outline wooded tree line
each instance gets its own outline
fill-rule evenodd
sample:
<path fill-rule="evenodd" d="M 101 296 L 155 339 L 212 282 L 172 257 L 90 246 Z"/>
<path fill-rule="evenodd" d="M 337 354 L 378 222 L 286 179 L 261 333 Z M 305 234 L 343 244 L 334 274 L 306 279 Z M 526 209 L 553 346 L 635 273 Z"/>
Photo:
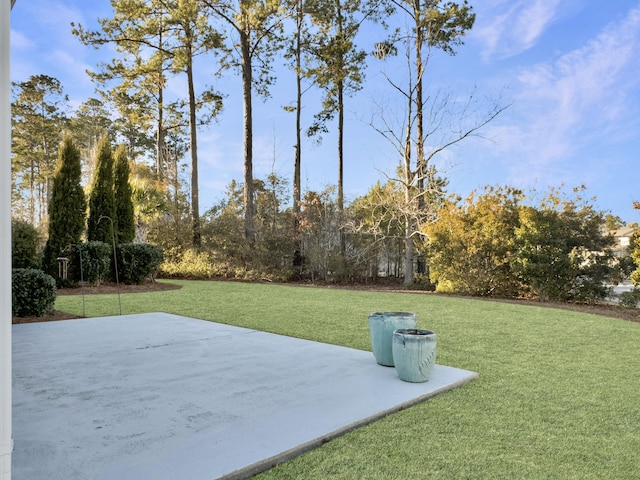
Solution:
<path fill-rule="evenodd" d="M 194 269 L 199 265 L 226 275 L 302 274 L 327 279 L 375 279 L 379 274 L 403 276 L 407 285 L 427 276 L 428 241 L 423 227 L 437 220 L 446 203 L 446 181 L 435 168 L 434 159 L 446 149 L 474 135 L 507 107 L 498 101 L 478 117 L 469 115 L 474 103 L 473 96 L 466 102 L 424 93 L 424 78 L 430 54 L 440 51 L 453 56 L 476 18 L 468 2 L 396 0 L 233 0 L 214 2 L 207 0 L 113 0 L 113 17 L 100 20 L 101 30 L 92 31 L 75 24 L 72 31 L 89 47 L 115 46 L 116 57 L 91 73 L 102 97 L 88 100 L 75 112 L 69 113 L 61 84 L 55 79 L 43 75 L 13 84 L 13 211 L 34 224 L 45 223 L 55 165 L 55 148 L 64 132 L 70 131 L 81 153 L 85 186 L 94 175 L 97 143 L 105 131 L 124 145 L 129 158 L 138 236 L 165 246 L 176 270 L 188 257 Z M 389 89 L 405 98 L 404 123 L 397 127 L 382 113 L 375 129 L 397 149 L 400 168 L 387 184 L 374 186 L 367 195 L 345 206 L 343 178 L 344 122 L 345 103 L 362 85 L 366 65 L 398 54 L 406 56 L 407 71 L 402 80 L 389 78 Z M 244 110 L 243 179 L 230 185 L 227 199 L 201 215 L 198 184 L 198 128 L 211 122 L 224 106 L 224 94 L 212 86 L 196 91 L 194 67 L 207 64 L 212 75 L 235 71 L 242 86 Z M 253 95 L 267 96 L 274 81 L 276 58 L 288 61 L 297 86 L 295 103 L 287 108 L 295 113 L 296 151 L 292 182 L 274 175 L 262 180 L 253 176 Z M 337 130 L 337 185 L 322 192 L 301 191 L 302 134 L 321 135 L 332 127 Z M 323 92 L 322 109 L 305 129 L 300 120 L 305 96 L 311 87 Z M 386 35 L 372 45 L 358 46 L 360 28 L 368 21 L 386 27 Z M 184 76 L 188 89 L 184 98 L 169 97 L 166 86 L 177 75 Z M 438 129 L 450 132 L 449 136 L 434 136 Z"/>

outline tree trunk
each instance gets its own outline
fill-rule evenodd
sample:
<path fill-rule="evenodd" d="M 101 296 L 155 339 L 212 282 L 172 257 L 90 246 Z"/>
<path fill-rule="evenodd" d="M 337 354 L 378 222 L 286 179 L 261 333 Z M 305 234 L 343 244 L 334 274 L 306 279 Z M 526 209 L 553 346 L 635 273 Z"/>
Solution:
<path fill-rule="evenodd" d="M 417 157 L 416 162 L 417 185 L 418 193 L 417 198 L 418 216 L 425 209 L 425 179 L 427 167 L 425 162 L 424 143 L 423 110 L 424 110 L 423 97 L 423 79 L 424 67 L 422 59 L 423 31 L 420 8 L 419 2 L 414 11 L 414 16 L 416 23 L 416 40 L 415 44 L 416 52 L 415 63 L 417 76 L 416 81 L 416 153 Z M 418 258 L 417 265 L 417 273 L 423 274 L 426 273 L 426 263 L 423 258 Z"/>
<path fill-rule="evenodd" d="M 30 160 L 29 185 L 30 196 L 29 197 L 29 218 L 32 225 L 36 225 L 35 202 L 35 193 L 36 195 L 35 186 L 35 176 L 36 178 L 35 169 L 35 160 L 32 153 Z"/>
<path fill-rule="evenodd" d="M 409 95 L 408 102 L 408 106 L 407 121 L 404 150 L 404 163 L 403 168 L 404 172 L 405 202 L 407 211 L 411 211 L 411 188 L 413 181 L 413 177 L 411 169 L 411 135 L 412 103 L 413 99 Z M 414 274 L 413 269 L 413 222 L 411 213 L 408 213 L 405 217 L 405 244 L 404 267 L 404 285 L 409 286 L 413 284 L 413 278 Z"/>
<path fill-rule="evenodd" d="M 240 42 L 242 54 L 242 76 L 244 108 L 244 182 L 243 199 L 245 210 L 245 237 L 251 247 L 255 241 L 254 214 L 254 192 L 252 168 L 252 70 L 249 35 L 244 29 L 240 33 Z"/>
<path fill-rule="evenodd" d="M 412 219 L 408 216 L 406 219 L 405 244 L 404 271 L 404 286 L 411 286 L 413 283 L 414 270 L 413 265 L 413 255 L 414 251 L 413 244 L 413 224 Z"/>
<path fill-rule="evenodd" d="M 344 150 L 343 146 L 344 130 L 344 125 L 343 82 L 339 80 L 338 85 L 338 161 L 339 165 L 338 170 L 338 196 L 337 200 L 338 206 L 338 215 L 341 261 L 346 267 L 346 242 L 343 228 L 344 220 Z"/>
<path fill-rule="evenodd" d="M 42 107 L 42 135 L 43 157 L 45 169 L 45 176 L 44 193 L 40 205 L 40 211 L 38 221 L 41 222 L 43 217 L 47 214 L 53 175 L 56 169 L 56 159 L 52 160 L 49 151 L 49 145 L 45 129 L 45 109 L 43 104 Z"/>
<path fill-rule="evenodd" d="M 338 190 L 337 197 L 338 211 L 341 218 L 344 210 L 344 191 L 343 187 L 344 173 L 343 143 L 344 125 L 343 87 L 343 83 L 341 80 L 338 84 Z"/>
<path fill-rule="evenodd" d="M 191 49 L 189 45 L 188 62 L 186 70 L 188 83 L 189 105 L 190 148 L 191 152 L 191 202 L 192 224 L 192 236 L 193 246 L 198 249 L 201 245 L 200 221 L 199 212 L 199 198 L 198 175 L 197 138 L 196 111 L 196 105 L 193 78 L 193 69 Z"/>
<path fill-rule="evenodd" d="M 163 86 L 161 85 L 162 77 L 162 67 L 164 62 L 161 62 L 158 77 L 159 86 L 158 91 L 158 113 L 157 124 L 156 147 L 156 172 L 158 180 L 162 181 L 164 177 L 164 158 L 165 154 L 164 127 L 163 123 L 164 123 L 163 115 L 164 111 L 163 106 Z M 161 25 L 159 28 L 159 50 L 163 49 L 163 29 Z"/>
<path fill-rule="evenodd" d="M 302 1 L 298 0 L 296 22 L 297 22 L 295 54 L 296 82 L 296 140 L 294 166 L 293 191 L 294 234 L 298 237 L 299 225 L 299 219 L 301 196 L 301 121 L 302 99 L 302 85 L 301 62 L 301 33 L 303 17 L 303 8 Z"/>
<path fill-rule="evenodd" d="M 164 141 L 163 118 L 163 89 L 160 87 L 158 94 L 158 114 L 157 123 L 156 146 L 156 174 L 159 181 L 163 180 L 164 176 L 163 166 L 164 162 Z"/>
<path fill-rule="evenodd" d="M 338 112 L 338 190 L 337 197 L 340 247 L 340 260 L 344 267 L 346 267 L 346 242 L 343 228 L 344 218 L 344 124 L 344 82 L 341 76 L 337 82 Z M 343 39 L 343 19 L 340 1 L 337 1 L 337 14 L 338 38 Z"/>
<path fill-rule="evenodd" d="M 421 25 L 421 15 L 419 2 L 417 2 L 414 9 L 414 16 L 416 25 L 415 56 L 416 77 L 415 96 L 416 120 L 416 168 L 418 192 L 418 206 L 421 211 L 424 204 L 424 181 L 426 169 L 425 161 L 424 148 L 423 105 L 423 77 L 424 67 L 422 61 L 423 27 Z"/>

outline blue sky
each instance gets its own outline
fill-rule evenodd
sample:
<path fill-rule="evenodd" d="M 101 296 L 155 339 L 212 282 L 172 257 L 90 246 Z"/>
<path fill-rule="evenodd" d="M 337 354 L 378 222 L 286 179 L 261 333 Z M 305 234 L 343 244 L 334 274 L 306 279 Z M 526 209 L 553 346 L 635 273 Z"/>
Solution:
<path fill-rule="evenodd" d="M 605 4 L 595 0 L 472 0 L 477 22 L 454 58 L 434 51 L 425 74 L 431 99 L 449 99 L 454 112 L 472 94 L 475 102 L 466 122 L 472 122 L 489 109 L 494 98 L 512 105 L 482 131 L 482 138 L 473 138 L 447 151 L 435 161 L 441 173 L 449 179 L 449 191 L 464 195 L 487 184 L 532 188 L 586 185 L 588 196 L 596 196 L 596 206 L 630 221 L 640 221 L 640 211 L 633 210 L 632 201 L 639 201 L 640 160 L 640 0 L 618 0 Z M 85 70 L 94 69 L 97 62 L 108 59 L 111 52 L 84 47 L 70 32 L 70 21 L 96 29 L 96 18 L 110 15 L 109 0 L 18 0 L 11 16 L 11 81 L 26 81 L 30 75 L 44 74 L 59 78 L 74 108 L 95 93 Z M 394 146 L 373 129 L 387 122 L 401 128 L 402 104 L 384 76 L 402 83 L 406 69 L 402 55 L 387 63 L 371 59 L 363 88 L 347 101 L 345 159 L 345 192 L 348 201 L 365 193 L 377 181 L 392 177 L 399 160 Z M 201 207 L 206 209 L 223 196 L 230 179 L 242 179 L 242 104 L 239 78 L 234 73 L 219 81 L 213 78 L 211 60 L 201 61 L 198 78 L 200 85 L 215 84 L 226 96 L 224 111 L 216 123 L 199 131 Z M 294 116 L 281 109 L 294 101 L 291 73 L 282 67 L 267 102 L 255 100 L 254 177 L 263 178 L 272 171 L 287 178 L 292 178 L 295 135 Z M 303 189 L 320 190 L 337 182 L 336 130 L 332 128 L 320 145 L 308 140 L 303 147 L 302 168 Z M 317 94 L 309 92 L 303 121 L 309 123 L 319 106 Z M 448 139 L 449 121 L 426 142 L 432 149 Z M 377 37 L 373 27 L 367 27 L 359 44 L 370 51 L 368 43 Z M 176 94 L 186 91 L 183 80 L 176 77 L 169 86 Z"/>

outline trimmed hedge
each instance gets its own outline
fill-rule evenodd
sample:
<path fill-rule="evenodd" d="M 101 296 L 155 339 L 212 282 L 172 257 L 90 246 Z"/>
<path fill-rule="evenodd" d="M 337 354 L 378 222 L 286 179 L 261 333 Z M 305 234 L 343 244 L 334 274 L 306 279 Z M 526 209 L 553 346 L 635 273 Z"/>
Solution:
<path fill-rule="evenodd" d="M 100 241 L 91 241 L 77 245 L 78 249 L 75 250 L 73 263 L 74 267 L 74 280 L 80 281 L 80 264 L 77 252 L 79 248 L 82 255 L 82 280 L 89 283 L 98 285 L 103 282 L 111 280 L 112 262 L 113 251 L 111 245 Z"/>
<path fill-rule="evenodd" d="M 53 313 L 56 296 L 56 283 L 54 278 L 40 270 L 25 268 L 25 269 L 12 269 L 12 312 L 13 316 L 22 317 L 35 316 L 39 317 Z"/>
<path fill-rule="evenodd" d="M 155 274 L 163 260 L 164 256 L 162 247 L 149 244 L 140 244 L 126 243 L 117 246 L 117 264 L 119 281 L 126 284 L 141 284 L 151 275 Z"/>

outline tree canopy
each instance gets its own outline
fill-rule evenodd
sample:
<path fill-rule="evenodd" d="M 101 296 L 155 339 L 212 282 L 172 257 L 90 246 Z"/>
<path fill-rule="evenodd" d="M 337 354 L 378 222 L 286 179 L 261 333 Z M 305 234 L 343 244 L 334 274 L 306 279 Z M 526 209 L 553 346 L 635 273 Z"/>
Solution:
<path fill-rule="evenodd" d="M 100 20 L 96 32 L 75 24 L 72 30 L 85 45 L 104 49 L 113 57 L 90 72 L 99 92 L 71 112 L 60 81 L 43 75 L 13 84 L 13 156 L 12 189 L 15 213 L 43 231 L 56 219 L 47 209 L 54 196 L 55 153 L 51 152 L 68 130 L 80 154 L 80 184 L 87 189 L 89 200 L 88 239 L 108 242 L 153 241 L 165 247 L 170 263 L 231 277 L 323 280 L 328 281 L 379 281 L 383 276 L 403 278 L 405 285 L 436 286 L 439 290 L 489 295 L 576 299 L 602 297 L 601 285 L 611 274 L 609 246 L 600 231 L 624 225 L 622 219 L 598 211 L 591 203 L 553 191 L 546 200 L 537 203 L 512 186 L 493 188 L 462 201 L 448 195 L 449 181 L 439 159 L 456 155 L 454 146 L 476 136 L 508 106 L 501 99 L 485 101 L 474 91 L 462 94 L 436 89 L 430 82 L 433 55 L 455 56 L 476 19 L 468 1 L 355 0 L 288 2 L 279 0 L 113 0 L 113 15 Z M 383 74 L 387 82 L 371 126 L 393 145 L 396 153 L 385 179 L 354 200 L 345 198 L 343 170 L 349 161 L 342 150 L 362 140 L 344 132 L 343 117 L 351 95 L 359 95 L 367 68 L 399 54 L 406 57 Z M 216 160 L 218 169 L 242 164 L 242 177 L 230 183 L 227 198 L 214 205 L 200 205 L 199 171 L 212 165 L 199 165 L 201 129 L 211 128 L 234 88 L 217 80 L 227 75 L 242 93 L 243 143 L 236 155 Z M 264 178 L 254 178 L 254 124 L 264 119 L 254 117 L 254 98 L 269 100 L 270 90 L 280 73 L 279 61 L 289 62 L 296 77 L 295 106 L 284 107 L 295 112 L 296 152 L 278 153 L 274 141 L 272 172 Z M 335 183 L 315 190 L 301 179 L 301 135 L 305 132 L 337 134 L 337 171 Z M 275 168 L 295 155 L 291 183 Z M 392 96 L 398 111 L 392 112 L 383 102 Z M 113 154 L 110 145 L 124 145 Z"/>

